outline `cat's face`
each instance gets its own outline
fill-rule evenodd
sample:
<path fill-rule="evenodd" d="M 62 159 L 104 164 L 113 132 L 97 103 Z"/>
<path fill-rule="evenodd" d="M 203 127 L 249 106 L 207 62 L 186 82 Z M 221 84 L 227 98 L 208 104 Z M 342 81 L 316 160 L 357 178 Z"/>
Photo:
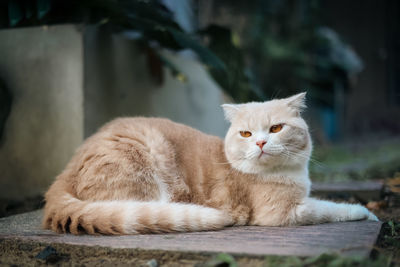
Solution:
<path fill-rule="evenodd" d="M 225 138 L 225 152 L 228 160 L 234 168 L 246 173 L 261 173 L 267 171 L 272 168 L 278 168 L 296 166 L 306 166 L 310 156 L 312 147 L 306 123 L 300 116 L 300 112 L 305 106 L 304 102 L 305 92 L 285 99 L 281 99 L 258 103 L 254 102 L 245 104 L 233 105 L 223 105 L 226 117 L 231 122 L 231 126 Z"/>

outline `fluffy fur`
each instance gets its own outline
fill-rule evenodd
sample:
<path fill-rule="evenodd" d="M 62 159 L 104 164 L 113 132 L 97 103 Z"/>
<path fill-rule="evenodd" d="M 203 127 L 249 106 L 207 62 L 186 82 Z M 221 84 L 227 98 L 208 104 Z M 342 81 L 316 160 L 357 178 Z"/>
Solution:
<path fill-rule="evenodd" d="M 205 134 L 184 125 L 157 118 L 120 118 L 107 124 L 85 142 L 77 151 L 66 168 L 57 178 L 46 194 L 46 203 L 43 227 L 62 233 L 69 232 L 75 234 L 128 234 L 210 230 L 232 225 L 251 225 L 278 226 L 312 224 L 328 222 L 367 219 L 378 220 L 373 214 L 361 205 L 341 204 L 309 198 L 310 184 L 308 173 L 308 163 L 311 153 L 312 145 L 307 126 L 300 114 L 305 105 L 303 93 L 289 98 L 257 103 L 234 105 L 223 105 L 226 117 L 232 123 L 224 141 L 219 138 Z M 272 125 L 281 125 L 282 129 L 276 133 L 270 131 Z M 241 131 L 251 131 L 251 137 L 242 137 Z M 264 142 L 264 146 L 256 145 L 260 140 Z"/>

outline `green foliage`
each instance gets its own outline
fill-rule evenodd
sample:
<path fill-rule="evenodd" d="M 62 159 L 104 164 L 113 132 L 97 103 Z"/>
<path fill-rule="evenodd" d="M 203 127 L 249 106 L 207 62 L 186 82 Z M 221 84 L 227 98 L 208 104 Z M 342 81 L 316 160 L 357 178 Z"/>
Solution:
<path fill-rule="evenodd" d="M 395 222 L 392 220 L 391 219 L 388 223 L 388 224 L 390 227 L 391 231 L 391 235 L 393 236 L 397 235 L 396 229 L 397 231 L 400 227 L 400 225 L 398 224 L 395 225 Z"/>
<path fill-rule="evenodd" d="M 352 266 L 361 267 L 371 267 L 390 266 L 391 259 L 383 256 L 381 256 L 374 260 L 368 258 L 364 258 L 356 256 L 347 257 L 336 254 L 331 254 L 326 253 L 313 257 L 303 258 L 292 256 L 267 256 L 264 261 L 264 266 L 267 267 L 354 267 Z"/>
<path fill-rule="evenodd" d="M 9 22 L 11 26 L 15 26 L 16 25 L 21 21 L 23 17 L 23 13 L 21 8 L 17 1 L 14 0 L 9 2 L 8 6 Z"/>
<path fill-rule="evenodd" d="M 170 69 L 174 76 L 184 81 L 184 76 L 178 68 L 159 55 L 155 50 L 162 48 L 173 50 L 191 49 L 196 53 L 222 88 L 238 102 L 266 99 L 273 94 L 283 96 L 307 89 L 312 97 L 326 105 L 333 105 L 333 91 L 337 83 L 345 84 L 350 74 L 359 71 L 361 65 L 357 58 L 332 30 L 322 27 L 318 17 L 320 0 L 307 1 L 293 0 L 259 0 L 251 3 L 246 15 L 246 32 L 240 35 L 226 27 L 212 25 L 198 32 L 208 44 L 207 48 L 197 36 L 186 33 L 174 22 L 172 14 L 156 0 L 141 1 L 137 0 L 72 0 L 68 1 L 46 0 L 6 0 L 8 20 L 6 26 L 0 18 L 0 27 L 20 27 L 64 23 L 74 23 L 95 24 L 115 32 L 134 31 L 138 39 L 159 58 L 152 63 L 159 62 Z M 156 66 L 156 70 L 160 73 L 160 67 Z M 225 6 L 231 6 L 228 1 Z M 234 42 L 235 38 L 241 41 Z"/>
<path fill-rule="evenodd" d="M 190 48 L 197 53 L 204 63 L 220 71 L 225 71 L 226 69 L 225 64 L 208 49 L 203 46 L 197 41 L 195 40 L 191 37 L 184 33 L 173 28 L 168 28 L 175 40 L 181 47 L 185 47 Z"/>
<path fill-rule="evenodd" d="M 178 66 L 177 66 L 166 57 L 160 53 L 157 54 L 164 65 L 165 66 L 169 68 L 173 76 L 174 77 L 179 80 L 183 82 L 185 82 L 187 81 L 187 77 L 181 71 Z"/>
<path fill-rule="evenodd" d="M 50 10 L 51 6 L 51 1 L 49 0 L 37 0 L 37 15 L 38 19 L 42 19 Z"/>
<path fill-rule="evenodd" d="M 247 72 L 246 74 L 246 66 L 244 60 L 244 51 L 232 42 L 233 36 L 232 31 L 227 28 L 215 25 L 211 25 L 199 32 L 203 37 L 208 39 L 208 47 L 220 58 L 226 63 L 226 71 L 221 71 L 221 69 L 212 68 L 210 71 L 215 80 L 220 84 L 222 88 L 238 102 L 243 102 L 251 100 L 259 100 L 265 98 L 261 91 L 257 90 L 257 87 L 252 82 L 251 78 Z"/>
<path fill-rule="evenodd" d="M 386 235 L 384 236 L 384 240 L 386 244 L 395 248 L 400 249 L 400 234 L 399 236 L 400 230 L 400 223 L 392 220 L 391 220 L 387 222 L 387 223 L 390 228 L 390 235 Z"/>
<path fill-rule="evenodd" d="M 210 260 L 201 266 L 206 267 L 216 267 L 220 266 L 237 267 L 238 265 L 235 260 L 231 255 L 224 253 L 220 253 L 218 254 Z"/>
<path fill-rule="evenodd" d="M 277 266 L 286 267 L 296 267 L 303 266 L 303 262 L 302 262 L 301 258 L 293 256 L 280 256 L 272 255 L 270 256 L 266 256 L 264 262 L 264 266 L 267 267 L 273 267 Z"/>
<path fill-rule="evenodd" d="M 36 14 L 36 18 L 39 20 L 43 19 L 50 10 L 51 6 L 51 0 L 43 0 L 29 1 L 13 0 L 9 0 L 7 4 L 8 4 L 8 16 L 9 26 L 14 27 L 18 25 L 23 21 L 33 21 L 34 14 Z"/>
<path fill-rule="evenodd" d="M 333 90 L 338 83 L 346 87 L 348 76 L 359 71 L 362 67 L 362 63 L 351 49 L 341 41 L 338 35 L 332 30 L 326 27 L 322 27 L 319 17 L 320 11 L 320 1 L 316 0 L 312 1 L 284 0 L 280 1 L 266 0 L 258 0 L 254 15 L 250 17 L 249 30 L 244 38 L 246 50 L 250 53 L 252 68 L 262 91 L 267 95 L 274 93 L 282 96 L 292 94 L 307 89 L 311 95 L 322 104 L 333 105 Z"/>
<path fill-rule="evenodd" d="M 391 177 L 395 172 L 400 170 L 400 155 L 398 151 L 400 150 L 400 140 L 395 139 L 378 142 L 366 146 L 362 143 L 350 145 L 349 144 L 321 146 L 315 145 L 313 155 L 310 165 L 310 176 L 313 181 L 324 181 L 337 182 L 342 181 L 357 180 L 361 181 L 381 177 L 379 178 Z"/>
<path fill-rule="evenodd" d="M 100 26 L 106 27 L 114 32 L 131 31 L 135 31 L 139 39 L 150 49 L 167 48 L 175 51 L 183 49 L 191 49 L 195 51 L 204 64 L 215 70 L 222 72 L 226 72 L 225 63 L 210 50 L 201 44 L 201 42 L 193 36 L 183 31 L 174 21 L 171 13 L 156 1 L 122 0 L 73 0 L 67 1 L 45 0 L 7 0 L 8 9 L 9 25 L 0 25 L 0 27 L 17 27 L 63 23 L 75 23 L 96 24 Z M 163 63 L 175 73 L 180 71 L 165 59 L 158 60 Z M 154 54 L 159 55 L 159 53 L 154 52 Z"/>

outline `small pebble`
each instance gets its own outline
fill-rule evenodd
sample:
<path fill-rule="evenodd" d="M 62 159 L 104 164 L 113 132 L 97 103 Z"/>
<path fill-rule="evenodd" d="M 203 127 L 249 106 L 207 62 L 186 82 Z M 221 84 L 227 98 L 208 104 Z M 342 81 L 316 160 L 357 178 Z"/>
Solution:
<path fill-rule="evenodd" d="M 146 263 L 147 266 L 152 267 L 158 267 L 159 266 L 157 260 L 153 259 L 152 259 Z"/>

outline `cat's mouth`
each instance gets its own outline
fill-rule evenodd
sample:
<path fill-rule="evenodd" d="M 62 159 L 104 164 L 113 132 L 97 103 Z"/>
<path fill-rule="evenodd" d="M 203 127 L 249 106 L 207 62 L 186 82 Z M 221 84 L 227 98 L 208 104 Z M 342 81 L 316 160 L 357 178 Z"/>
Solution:
<path fill-rule="evenodd" d="M 258 159 L 259 159 L 264 156 L 273 156 L 273 155 L 269 153 L 262 150 L 261 151 L 258 157 Z"/>

